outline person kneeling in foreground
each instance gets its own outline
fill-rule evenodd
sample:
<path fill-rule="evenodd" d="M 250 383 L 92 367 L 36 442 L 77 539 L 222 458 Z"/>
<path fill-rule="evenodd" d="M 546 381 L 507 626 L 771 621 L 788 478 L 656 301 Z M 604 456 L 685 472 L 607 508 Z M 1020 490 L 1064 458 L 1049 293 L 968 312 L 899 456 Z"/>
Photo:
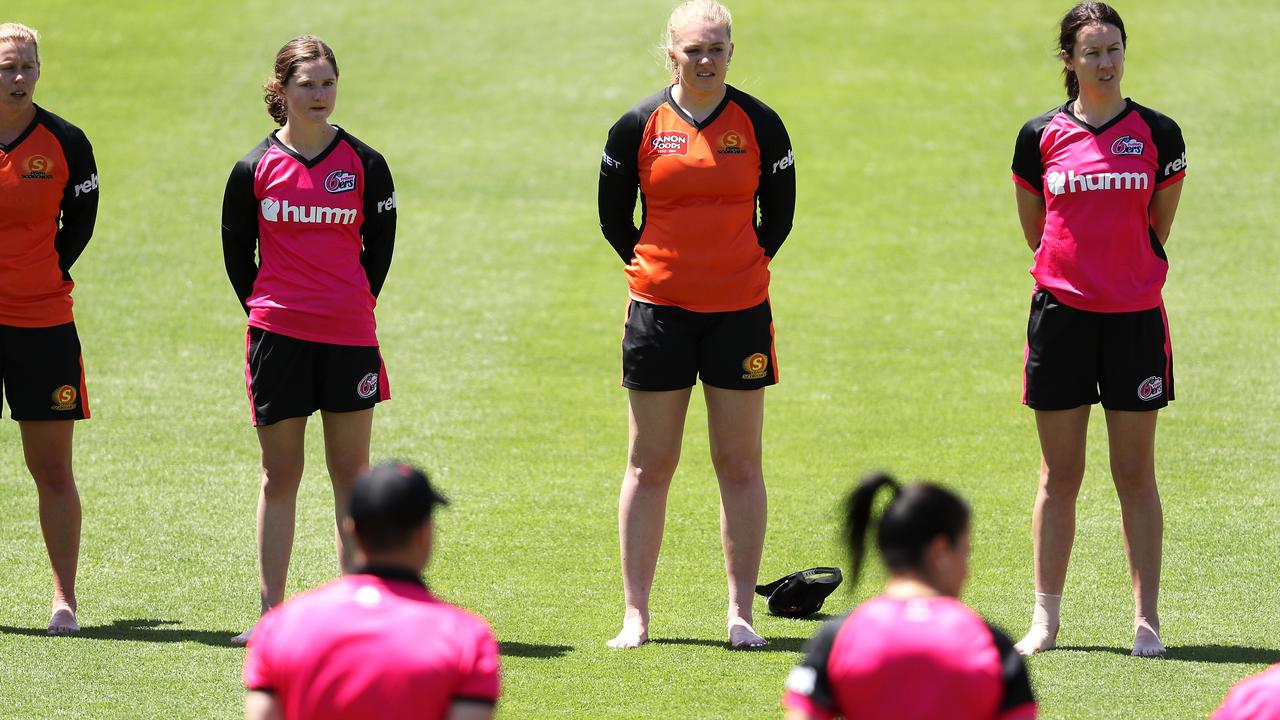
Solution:
<path fill-rule="evenodd" d="M 1248 677 L 1236 684 L 1229 692 L 1209 720 L 1280 720 L 1280 664 L 1275 664 L 1265 671 Z"/>
<path fill-rule="evenodd" d="M 432 488 L 426 475 L 408 464 L 394 462 L 378 465 L 355 480 L 343 529 L 356 542 L 356 571 L 320 588 L 298 596 L 263 616 L 250 638 L 242 675 L 247 691 L 245 720 L 349 718 L 437 718 L 451 720 L 487 720 L 492 717 L 499 691 L 498 646 L 488 624 L 480 618 L 433 598 L 420 577 L 431 555 L 433 540 L 432 510 L 447 501 Z"/>
<path fill-rule="evenodd" d="M 851 585 L 855 584 L 862 565 L 865 538 L 876 493 L 886 485 L 894 493 L 877 525 L 877 545 L 891 575 L 882 594 L 863 603 L 848 615 L 830 620 L 806 646 L 804 659 L 788 675 L 783 703 L 789 720 L 805 720 L 841 717 L 910 719 L 947 717 L 956 720 L 1011 720 L 1036 717 L 1037 708 L 1023 660 L 1014 649 L 1012 641 L 957 599 L 967 574 L 970 545 L 970 510 L 961 498 L 939 486 L 918 482 L 902 487 L 889 475 L 877 474 L 863 479 L 847 502 L 846 536 L 852 559 Z"/>

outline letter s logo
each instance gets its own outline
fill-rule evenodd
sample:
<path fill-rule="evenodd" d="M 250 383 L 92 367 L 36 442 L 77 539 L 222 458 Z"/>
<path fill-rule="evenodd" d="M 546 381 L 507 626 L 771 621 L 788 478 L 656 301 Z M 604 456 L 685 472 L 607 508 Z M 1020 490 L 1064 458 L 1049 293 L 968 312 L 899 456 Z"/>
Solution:
<path fill-rule="evenodd" d="M 280 207 L 280 201 L 269 198 L 264 198 L 261 202 L 261 210 L 264 219 L 269 222 L 277 222 L 279 217 Z"/>

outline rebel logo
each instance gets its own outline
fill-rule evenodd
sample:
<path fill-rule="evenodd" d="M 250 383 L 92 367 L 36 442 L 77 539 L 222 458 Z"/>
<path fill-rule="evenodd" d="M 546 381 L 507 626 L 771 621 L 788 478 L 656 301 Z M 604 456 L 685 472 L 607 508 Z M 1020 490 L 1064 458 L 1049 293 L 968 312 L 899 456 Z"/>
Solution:
<path fill-rule="evenodd" d="M 688 145 L 689 139 L 687 133 L 676 131 L 667 131 L 654 136 L 651 140 L 652 154 L 661 156 L 670 155 L 679 155 L 683 156 L 688 154 Z"/>
<path fill-rule="evenodd" d="M 1163 381 L 1161 377 L 1157 376 L 1152 376 L 1143 381 L 1139 386 L 1137 391 L 1138 397 L 1141 401 L 1149 401 L 1159 397 L 1163 394 Z"/>
<path fill-rule="evenodd" d="M 357 394 L 364 399 L 368 399 L 378 392 L 378 373 L 367 373 L 360 381 L 357 386 Z"/>
<path fill-rule="evenodd" d="M 332 172 L 325 178 L 324 184 L 324 188 L 328 193 L 335 194 L 354 190 L 356 187 L 357 175 L 340 169 Z"/>
<path fill-rule="evenodd" d="M 1111 146 L 1111 154 L 1117 156 L 1139 156 L 1143 154 L 1145 146 L 1143 142 L 1130 136 L 1126 135 L 1115 140 Z"/>

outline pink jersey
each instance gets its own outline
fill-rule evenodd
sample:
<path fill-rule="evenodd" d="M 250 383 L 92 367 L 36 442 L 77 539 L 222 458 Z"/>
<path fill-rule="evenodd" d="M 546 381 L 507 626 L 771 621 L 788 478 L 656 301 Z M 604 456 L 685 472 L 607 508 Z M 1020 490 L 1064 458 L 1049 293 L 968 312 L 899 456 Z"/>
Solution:
<path fill-rule="evenodd" d="M 1036 717 L 1037 710 L 1024 664 L 1009 639 L 954 597 L 899 599 L 882 596 L 864 602 L 851 615 L 828 622 L 805 647 L 805 658 L 788 676 L 783 704 L 821 718 L 843 717 L 864 720 L 927 720 L 946 717 L 950 720 L 1008 720 Z"/>
<path fill-rule="evenodd" d="M 499 694 L 498 648 L 489 626 L 481 618 L 435 599 L 415 576 L 397 570 L 349 575 L 294 598 L 263 616 L 251 634 L 242 674 L 246 689 L 273 693 L 282 704 L 286 718 L 367 720 L 444 719 L 452 702 L 495 704 Z"/>
<path fill-rule="evenodd" d="M 1186 166 L 1185 148 L 1179 126 L 1166 116 L 1128 100 L 1126 110 L 1100 128 L 1092 128 L 1071 113 L 1070 102 L 1026 122 L 1017 139 L 1013 161 L 1013 180 L 1020 186 L 1045 198 L 1046 210 L 1045 228 L 1030 271 L 1039 287 L 1050 291 L 1059 301 L 1075 309 L 1098 312 L 1129 312 L 1158 308 L 1168 268 L 1166 255 L 1150 224 L 1149 208 L 1154 192 L 1183 180 Z"/>
<path fill-rule="evenodd" d="M 1232 688 L 1221 705 L 1209 720 L 1280 720 L 1280 663 L 1262 672 L 1244 679 Z"/>
<path fill-rule="evenodd" d="M 223 210 L 223 242 L 228 274 L 249 316 L 249 325 L 297 339 L 339 345 L 378 346 L 374 313 L 375 300 L 389 268 L 395 232 L 396 206 L 392 179 L 384 159 L 375 151 L 340 129 L 329 147 L 311 160 L 304 159 L 279 142 L 274 132 L 236 165 L 228 181 Z M 252 256 L 256 244 L 258 263 Z"/>

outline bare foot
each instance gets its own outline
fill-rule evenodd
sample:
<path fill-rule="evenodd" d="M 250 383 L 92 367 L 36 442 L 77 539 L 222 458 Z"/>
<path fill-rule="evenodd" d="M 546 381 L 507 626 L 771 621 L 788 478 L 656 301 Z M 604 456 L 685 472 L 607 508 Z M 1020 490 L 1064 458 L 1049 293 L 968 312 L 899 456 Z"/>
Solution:
<path fill-rule="evenodd" d="M 734 649 L 749 649 L 760 648 L 768 645 L 768 641 L 756 633 L 749 622 L 741 618 L 735 618 L 728 623 L 729 646 Z"/>
<path fill-rule="evenodd" d="M 639 647 L 648 641 L 647 624 L 645 620 L 638 616 L 629 616 L 624 620 L 624 624 L 622 629 L 615 638 L 607 642 L 607 646 L 614 649 L 630 649 Z"/>
<path fill-rule="evenodd" d="M 1019 654 L 1025 657 L 1056 648 L 1056 638 L 1059 628 L 1055 626 L 1052 630 L 1046 625 L 1035 623 L 1023 638 L 1014 647 Z"/>
<path fill-rule="evenodd" d="M 255 626 L 251 626 L 251 627 L 239 634 L 230 638 L 229 643 L 234 646 L 241 647 L 246 646 L 251 636 Z"/>
<path fill-rule="evenodd" d="M 1135 629 L 1135 639 L 1132 652 L 1132 656 L 1147 657 L 1154 657 L 1164 654 L 1166 650 L 1159 638 L 1158 625 L 1154 626 L 1146 621 L 1137 621 Z"/>
<path fill-rule="evenodd" d="M 60 604 L 54 608 L 47 630 L 48 635 L 68 635 L 80 633 L 81 628 L 77 621 L 74 610 L 68 605 Z"/>

